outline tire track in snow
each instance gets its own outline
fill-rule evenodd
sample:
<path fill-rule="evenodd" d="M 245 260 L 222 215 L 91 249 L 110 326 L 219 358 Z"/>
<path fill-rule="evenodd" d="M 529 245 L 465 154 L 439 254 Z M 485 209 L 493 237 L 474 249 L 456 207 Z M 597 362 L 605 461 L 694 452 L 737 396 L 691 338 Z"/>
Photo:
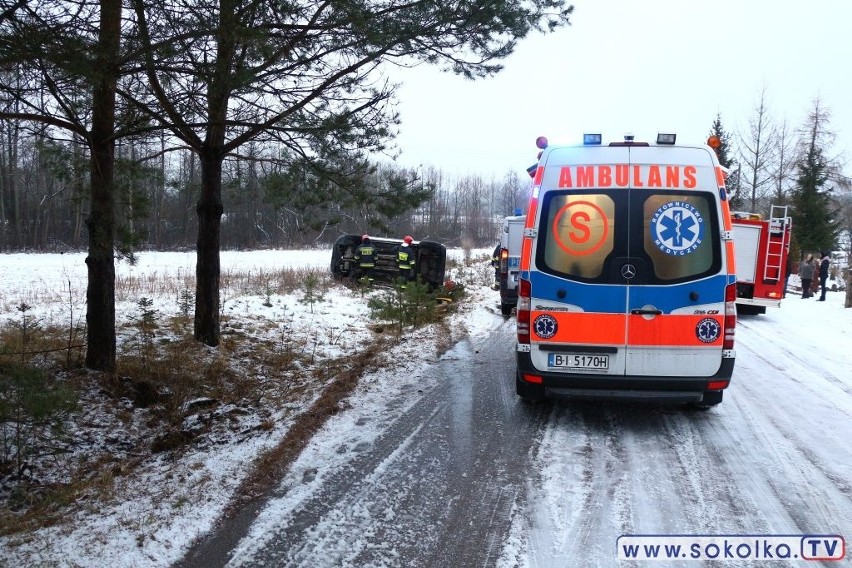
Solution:
<path fill-rule="evenodd" d="M 848 530 L 852 529 L 852 493 L 848 471 L 852 470 L 847 441 L 844 437 L 842 425 L 847 423 L 852 412 L 852 387 L 828 371 L 828 367 L 815 367 L 819 359 L 806 360 L 796 350 L 799 336 L 786 337 L 767 322 L 753 322 L 750 328 L 752 335 L 742 338 L 744 344 L 761 345 L 761 349 L 751 348 L 747 362 L 747 378 L 735 385 L 744 391 L 743 396 L 760 401 L 760 413 L 750 412 L 752 426 L 765 433 L 764 440 L 778 452 L 779 467 L 790 478 L 798 482 L 795 488 L 781 487 L 779 499 L 800 504 L 789 507 L 794 517 L 800 509 L 811 509 L 822 514 L 821 530 L 838 522 Z M 796 522 L 804 529 L 814 530 L 814 519 L 800 519 Z M 756 426 L 757 416 L 769 425 Z M 847 513 L 838 515 L 838 504 L 847 503 L 839 509 Z M 791 360 L 797 363 L 798 367 L 783 364 Z M 774 371 L 765 373 L 764 365 Z M 760 364 L 754 365 L 752 358 Z"/>
<path fill-rule="evenodd" d="M 611 565 L 615 539 L 601 539 L 600 534 L 608 533 L 613 526 L 619 534 L 629 532 L 634 525 L 634 494 L 632 487 L 631 456 L 622 442 L 620 416 L 607 405 L 596 406 L 583 403 L 556 403 L 534 463 L 539 472 L 527 493 L 528 510 L 515 518 L 516 532 L 526 536 L 517 539 L 527 542 L 526 558 L 520 560 L 520 564 L 544 567 L 573 565 L 566 562 L 565 551 L 576 551 L 575 559 L 582 558 L 582 566 Z M 605 559 L 601 565 L 597 559 Z"/>
<path fill-rule="evenodd" d="M 408 407 L 364 449 L 333 472 L 317 474 L 318 490 L 300 499 L 298 486 L 289 488 L 297 494 L 279 506 L 280 516 L 274 535 L 245 564 L 287 566 L 494 566 L 527 477 L 529 454 L 539 443 L 546 412 L 525 408 L 514 395 L 513 368 L 508 364 L 514 353 L 505 351 L 508 335 L 515 330 L 500 318 L 497 331 L 477 344 L 462 343 L 431 369 L 437 385 Z"/>
<path fill-rule="evenodd" d="M 796 428 L 797 421 L 790 421 L 785 405 L 789 400 L 787 396 L 779 403 L 765 395 L 765 391 L 757 385 L 746 385 L 743 389 L 746 396 L 757 400 L 763 397 L 761 406 L 740 403 L 739 410 L 752 436 L 752 446 L 760 449 L 764 458 L 758 479 L 754 480 L 754 491 L 761 499 L 761 507 L 765 512 L 771 503 L 775 512 L 773 530 L 791 532 L 834 532 L 838 520 L 848 529 L 852 527 L 852 502 L 848 478 L 841 472 L 843 465 L 819 455 L 813 450 L 803 431 Z M 747 473 L 755 474 L 754 469 L 746 469 Z M 784 514 L 778 514 L 778 507 L 783 508 Z M 837 440 L 838 448 L 845 442 Z M 767 486 L 772 495 L 767 495 Z"/>

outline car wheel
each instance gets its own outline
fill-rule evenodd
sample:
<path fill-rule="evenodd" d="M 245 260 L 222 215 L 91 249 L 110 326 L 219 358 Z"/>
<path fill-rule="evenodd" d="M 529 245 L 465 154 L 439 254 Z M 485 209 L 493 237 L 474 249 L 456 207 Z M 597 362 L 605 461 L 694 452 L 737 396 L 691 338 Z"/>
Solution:
<path fill-rule="evenodd" d="M 511 315 L 512 310 L 513 306 L 510 304 L 506 304 L 508 303 L 501 302 L 500 306 L 501 310 L 501 312 L 504 316 L 508 316 Z"/>
<path fill-rule="evenodd" d="M 690 407 L 701 410 L 708 410 L 721 403 L 723 399 L 723 391 L 705 391 L 703 395 L 702 401 L 698 402 L 690 403 Z"/>
<path fill-rule="evenodd" d="M 521 379 L 519 374 L 516 375 L 516 394 L 525 402 L 534 404 L 543 401 L 545 397 L 544 394 L 544 389 L 542 385 L 534 385 L 526 382 Z"/>

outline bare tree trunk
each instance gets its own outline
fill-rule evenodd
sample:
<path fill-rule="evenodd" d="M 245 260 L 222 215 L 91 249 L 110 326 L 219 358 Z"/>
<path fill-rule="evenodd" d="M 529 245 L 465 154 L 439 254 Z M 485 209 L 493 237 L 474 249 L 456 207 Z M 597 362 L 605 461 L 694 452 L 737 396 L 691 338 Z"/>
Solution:
<path fill-rule="evenodd" d="M 12 213 L 11 213 L 13 236 L 13 247 L 20 248 L 23 243 L 21 208 L 20 182 L 18 168 L 19 137 L 20 129 L 16 122 L 13 126 L 13 139 L 14 143 L 10 146 L 10 154 L 9 159 L 11 176 L 9 185 L 10 189 Z"/>
<path fill-rule="evenodd" d="M 162 240 L 163 205 L 165 193 L 166 175 L 165 150 L 166 146 L 165 137 L 165 133 L 162 133 L 160 139 L 161 144 L 160 149 L 161 153 L 160 160 L 160 180 L 154 192 L 154 209 L 153 213 L 154 221 L 154 236 L 155 246 L 157 250 L 162 250 L 163 245 Z"/>
<path fill-rule="evenodd" d="M 91 369 L 105 371 L 114 371 L 116 362 L 115 303 L 114 230 L 113 207 L 115 92 L 116 79 L 115 64 L 119 48 L 121 16 L 121 0 L 100 0 L 101 22 L 98 43 L 98 68 L 103 72 L 94 85 L 91 141 L 91 209 L 87 224 L 89 236 L 87 303 L 87 351 L 85 365 Z"/>
<path fill-rule="evenodd" d="M 201 157 L 202 182 L 201 192 L 197 207 L 198 223 L 195 312 L 194 323 L 194 338 L 210 346 L 217 346 L 220 340 L 219 297 L 220 271 L 220 234 L 223 206 L 221 197 L 222 167 L 223 157 L 216 152 L 206 148 Z"/>
<path fill-rule="evenodd" d="M 8 188 L 12 173 L 12 169 L 6 158 L 7 155 L 11 154 L 11 125 L 9 125 L 8 137 L 3 130 L 0 130 L 3 134 L 2 139 L 9 145 L 5 148 L 0 148 L 0 227 L 5 227 L 7 222 L 6 199 L 8 192 Z M 7 233 L 5 229 L 0 229 L 0 252 L 6 250 L 7 246 Z M 8 138 L 8 143 L 5 139 Z"/>
<path fill-rule="evenodd" d="M 844 279 L 846 283 L 846 287 L 844 303 L 844 308 L 852 308 L 852 263 L 850 266 L 844 267 L 839 271 L 839 275 Z"/>

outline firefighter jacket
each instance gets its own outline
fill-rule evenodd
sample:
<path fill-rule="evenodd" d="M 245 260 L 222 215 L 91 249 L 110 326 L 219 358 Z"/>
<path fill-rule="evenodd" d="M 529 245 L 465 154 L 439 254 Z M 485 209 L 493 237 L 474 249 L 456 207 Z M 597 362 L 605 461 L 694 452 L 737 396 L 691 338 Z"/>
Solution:
<path fill-rule="evenodd" d="M 354 257 L 358 262 L 360 268 L 372 268 L 375 266 L 376 256 L 376 249 L 369 243 L 358 245 Z"/>
<path fill-rule="evenodd" d="M 400 246 L 397 252 L 397 262 L 399 270 L 409 270 L 414 268 L 415 260 L 413 251 L 411 247 L 404 243 L 404 244 Z"/>

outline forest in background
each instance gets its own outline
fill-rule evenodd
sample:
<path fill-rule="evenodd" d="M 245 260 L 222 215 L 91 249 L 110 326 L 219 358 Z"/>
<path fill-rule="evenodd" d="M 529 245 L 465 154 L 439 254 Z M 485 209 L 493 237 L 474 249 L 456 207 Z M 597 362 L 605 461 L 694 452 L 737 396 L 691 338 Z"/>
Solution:
<path fill-rule="evenodd" d="M 226 159 L 223 174 L 222 248 L 226 249 L 297 248 L 334 242 L 341 234 L 370 234 L 395 237 L 411 234 L 416 240 L 434 240 L 450 246 L 484 246 L 495 242 L 502 218 L 527 205 L 529 181 L 525 174 L 508 171 L 499 179 L 471 175 L 460 177 L 450 176 L 433 166 L 405 169 L 389 161 L 374 164 L 366 182 L 371 193 L 394 192 L 401 198 L 391 204 L 358 202 L 349 195 L 319 182 L 309 172 L 295 172 L 283 162 L 265 158 L 276 150 L 250 145 L 247 154 Z M 50 138 L 46 129 L 27 129 L 16 123 L 0 121 L 3 145 L 0 157 L 0 252 L 85 250 L 87 242 L 85 221 L 88 211 L 90 163 L 85 144 Z M 119 242 L 138 250 L 182 250 L 194 248 L 198 229 L 196 206 L 200 189 L 200 165 L 196 154 L 188 150 L 162 152 L 163 144 L 118 144 L 116 150 L 116 215 L 120 228 Z"/>
<path fill-rule="evenodd" d="M 305 171 L 301 176 L 275 160 L 265 159 L 253 144 L 246 156 L 236 156 L 224 161 L 222 244 L 224 249 L 295 248 L 333 243 L 340 235 L 369 233 L 378 236 L 400 237 L 407 233 L 419 240 L 434 240 L 450 246 L 487 246 L 498 238 L 502 217 L 526 209 L 530 184 L 526 174 L 509 170 L 500 178 L 487 179 L 479 175 L 450 176 L 432 164 L 414 169 L 400 167 L 390 161 L 373 164 L 367 183 L 370 193 L 395 192 L 401 197 L 390 206 L 353 200 L 350 195 L 320 184 Z M 87 242 L 85 220 L 88 210 L 90 162 L 85 144 L 49 138 L 47 129 L 34 130 L 13 122 L 0 121 L 2 148 L 0 155 L 0 252 L 84 250 Z M 117 145 L 116 154 L 117 219 L 120 223 L 120 244 L 137 250 L 185 250 L 194 248 L 198 227 L 195 209 L 200 189 L 200 166 L 196 154 L 189 150 L 167 152 L 144 145 Z M 793 204 L 796 185 L 794 159 L 779 181 L 778 170 L 769 170 L 779 151 L 764 142 L 763 155 L 752 159 L 761 166 L 757 176 L 746 160 L 744 138 L 725 132 L 719 117 L 709 132 L 723 137 L 722 159 L 733 172 L 728 186 L 737 190 L 733 208 L 767 213 L 771 204 Z M 849 253 L 845 234 L 852 222 L 849 182 L 840 175 L 830 193 L 842 238 L 837 247 Z"/>
<path fill-rule="evenodd" d="M 369 233 L 378 236 L 400 237 L 408 233 L 418 240 L 434 240 L 450 246 L 487 246 L 499 238 L 502 217 L 526 210 L 530 183 L 522 167 L 488 179 L 480 175 L 450 176 L 434 164 L 405 169 L 388 160 L 371 164 L 364 194 L 354 195 L 279 157 L 282 149 L 249 144 L 245 153 L 227 158 L 223 166 L 223 192 L 222 245 L 223 249 L 292 248 L 330 244 L 341 235 Z M 808 219 L 797 219 L 798 234 L 815 233 L 811 226 L 822 218 L 834 218 L 838 249 L 850 254 L 848 232 L 852 225 L 852 190 L 836 159 L 826 159 L 831 139 L 826 111 L 817 103 L 808 120 L 797 132 L 775 129 L 761 101 L 747 134 L 726 132 L 719 115 L 708 132 L 721 138 L 720 159 L 731 172 L 728 185 L 734 195 L 732 209 L 768 213 L 772 204 L 791 205 L 792 213 L 808 204 L 801 203 L 803 185 L 811 182 L 805 200 L 822 193 L 823 203 Z M 85 220 L 88 213 L 90 162 L 87 146 L 82 141 L 51 137 L 50 128 L 0 120 L 0 252 L 86 250 Z M 196 207 L 200 190 L 200 164 L 197 155 L 189 149 L 168 150 L 166 139 L 146 140 L 116 144 L 116 217 L 119 229 L 118 247 L 130 250 L 193 250 L 198 231 Z M 364 195 L 382 195 L 393 193 L 398 199 L 369 201 Z"/>

